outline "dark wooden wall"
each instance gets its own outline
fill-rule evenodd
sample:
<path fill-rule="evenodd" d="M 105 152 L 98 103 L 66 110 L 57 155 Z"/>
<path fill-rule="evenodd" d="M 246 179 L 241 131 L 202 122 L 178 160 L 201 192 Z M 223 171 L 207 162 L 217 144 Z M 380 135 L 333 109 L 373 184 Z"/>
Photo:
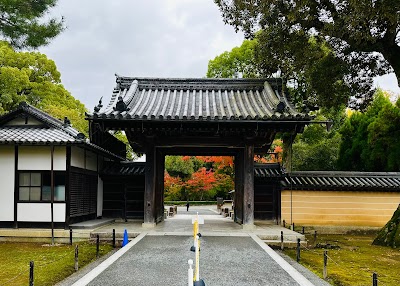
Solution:
<path fill-rule="evenodd" d="M 103 176 L 103 217 L 119 218 L 126 219 L 143 219 L 144 203 L 144 185 L 145 175 L 140 175 L 138 176 Z"/>
<path fill-rule="evenodd" d="M 97 197 L 98 177 L 96 172 L 78 168 L 71 166 L 69 176 L 69 195 L 70 217 L 70 223 L 78 222 L 83 220 L 96 218 L 97 210 Z"/>
<path fill-rule="evenodd" d="M 254 195 L 254 218 L 257 220 L 265 220 L 274 222 L 275 224 L 280 222 L 281 210 L 281 187 L 279 181 L 270 180 L 263 178 L 255 178 Z"/>

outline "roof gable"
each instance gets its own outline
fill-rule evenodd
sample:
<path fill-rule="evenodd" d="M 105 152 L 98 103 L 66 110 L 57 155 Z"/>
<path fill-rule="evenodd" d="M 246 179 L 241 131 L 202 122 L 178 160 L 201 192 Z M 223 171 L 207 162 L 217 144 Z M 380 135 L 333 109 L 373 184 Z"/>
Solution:
<path fill-rule="evenodd" d="M 8 122 L 4 122 L 3 125 L 4 126 L 42 126 L 43 124 L 43 122 L 38 120 L 34 117 L 26 114 L 21 114 L 10 120 Z"/>
<path fill-rule="evenodd" d="M 0 117 L 0 143 L 69 143 L 85 139 L 84 135 L 70 125 L 67 120 L 63 122 L 36 108 L 30 105 L 25 102 L 21 102 L 17 108 L 13 111 Z"/>

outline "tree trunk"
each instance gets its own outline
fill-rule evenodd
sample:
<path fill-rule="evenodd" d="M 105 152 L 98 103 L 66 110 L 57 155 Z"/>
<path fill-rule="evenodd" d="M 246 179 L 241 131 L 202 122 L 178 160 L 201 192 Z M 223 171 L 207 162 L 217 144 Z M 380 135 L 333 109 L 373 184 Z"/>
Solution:
<path fill-rule="evenodd" d="M 385 47 L 385 50 L 381 52 L 383 53 L 382 54 L 392 67 L 396 76 L 398 85 L 400 88 L 400 47 L 394 43 L 395 44 L 388 47 Z"/>

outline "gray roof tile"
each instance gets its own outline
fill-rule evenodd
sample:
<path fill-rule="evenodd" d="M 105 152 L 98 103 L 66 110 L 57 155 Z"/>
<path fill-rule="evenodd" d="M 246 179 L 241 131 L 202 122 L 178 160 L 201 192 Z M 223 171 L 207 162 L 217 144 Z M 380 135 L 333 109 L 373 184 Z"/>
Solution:
<path fill-rule="evenodd" d="M 77 139 L 69 134 L 62 130 L 57 129 L 53 128 L 34 128 L 12 127 L 0 127 L 0 143 L 68 143 L 75 142 Z"/>
<path fill-rule="evenodd" d="M 256 79 L 164 79 L 117 77 L 117 86 L 114 90 L 110 103 L 104 108 L 87 117 L 110 119 L 117 118 L 133 120 L 198 120 L 202 121 L 211 120 L 225 121 L 240 120 L 311 120 L 310 116 L 298 112 L 282 93 L 280 80 Z M 117 111 L 116 106 L 120 95 L 127 107 L 127 111 Z M 281 102 L 285 103 L 285 107 L 282 113 L 277 112 L 277 105 Z"/>
<path fill-rule="evenodd" d="M 313 171 L 301 171 L 288 174 L 284 181 L 282 179 L 282 185 L 287 188 L 296 189 L 324 190 L 331 189 L 352 189 L 392 191 L 400 191 L 400 172 L 391 172 L 387 173 L 379 172 L 335 172 Z"/>

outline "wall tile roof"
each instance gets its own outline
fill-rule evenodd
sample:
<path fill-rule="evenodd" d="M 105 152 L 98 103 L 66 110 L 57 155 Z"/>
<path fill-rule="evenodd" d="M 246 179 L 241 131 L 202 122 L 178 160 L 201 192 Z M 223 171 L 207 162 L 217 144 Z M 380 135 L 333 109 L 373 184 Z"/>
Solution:
<path fill-rule="evenodd" d="M 283 188 L 291 189 L 295 190 L 300 189 L 312 190 L 337 189 L 362 189 L 366 190 L 371 189 L 377 190 L 400 191 L 400 172 L 343 172 L 345 171 L 335 172 L 309 171 L 305 171 L 303 172 L 294 172 L 286 176 L 282 181 Z"/>
<path fill-rule="evenodd" d="M 400 173 L 396 172 L 389 173 L 369 172 L 330 172 L 318 171 L 296 172 L 289 174 L 285 173 L 279 164 L 255 164 L 254 171 L 255 178 L 262 179 L 270 178 L 279 180 L 283 189 L 304 190 L 357 190 L 392 191 L 400 192 Z M 145 163 L 126 162 L 120 163 L 109 163 L 104 166 L 101 174 L 108 175 L 116 175 L 127 176 L 132 175 L 145 176 Z"/>
<path fill-rule="evenodd" d="M 310 116 L 298 112 L 282 93 L 282 80 L 269 79 L 161 79 L 117 77 L 117 86 L 114 90 L 110 103 L 104 108 L 87 117 L 92 118 L 142 120 L 190 120 L 203 121 L 210 120 L 214 121 L 251 120 L 263 121 L 268 120 L 309 120 Z M 120 96 L 127 107 L 127 111 L 119 111 L 115 109 Z M 282 112 L 278 112 L 278 104 L 283 106 Z"/>

